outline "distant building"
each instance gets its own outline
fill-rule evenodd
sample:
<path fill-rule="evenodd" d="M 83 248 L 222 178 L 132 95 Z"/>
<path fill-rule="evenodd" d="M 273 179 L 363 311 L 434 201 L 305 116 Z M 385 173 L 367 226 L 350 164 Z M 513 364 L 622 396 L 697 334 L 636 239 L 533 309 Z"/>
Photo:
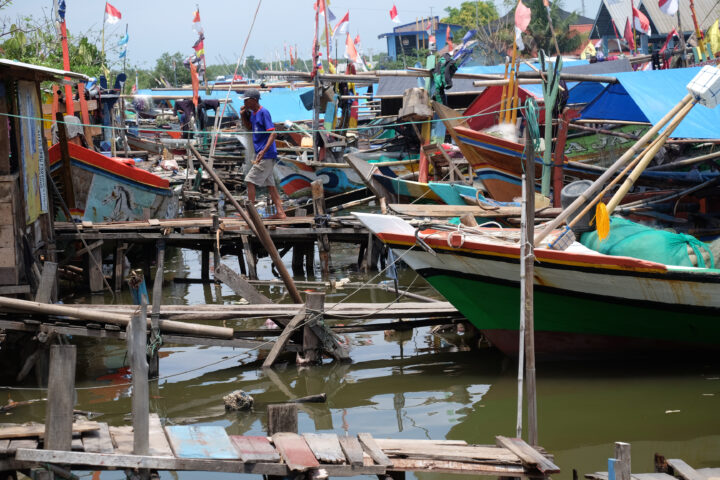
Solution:
<path fill-rule="evenodd" d="M 460 25 L 450 24 L 440 22 L 439 17 L 418 19 L 417 21 L 395 27 L 392 32 L 379 35 L 378 38 L 385 38 L 387 41 L 387 52 L 389 57 L 396 60 L 403 55 L 414 55 L 417 50 L 429 48 L 429 33 L 427 29 L 428 25 L 431 25 L 431 32 L 436 38 L 436 49 L 440 52 L 446 45 L 446 34 L 448 25 L 454 42 L 458 42 L 462 39 L 456 37 L 456 33 L 464 28 Z"/>
<path fill-rule="evenodd" d="M 638 33 L 637 43 L 640 51 L 647 53 L 649 43 L 660 45 L 664 43 L 668 34 L 674 29 L 683 30 L 686 39 L 694 33 L 693 19 L 689 8 L 679 8 L 679 29 L 677 16 L 669 16 L 662 12 L 655 0 L 642 1 L 637 8 L 649 18 L 652 36 Z M 632 22 L 630 7 L 629 3 L 622 2 L 616 3 L 606 0 L 602 0 L 595 19 L 590 35 L 590 39 L 603 39 L 603 49 L 607 52 L 609 44 L 616 44 L 613 40 L 618 40 L 624 44 L 623 36 L 626 20 Z M 695 0 L 694 4 L 699 27 L 704 33 L 720 16 L 720 3 L 715 0 Z"/>

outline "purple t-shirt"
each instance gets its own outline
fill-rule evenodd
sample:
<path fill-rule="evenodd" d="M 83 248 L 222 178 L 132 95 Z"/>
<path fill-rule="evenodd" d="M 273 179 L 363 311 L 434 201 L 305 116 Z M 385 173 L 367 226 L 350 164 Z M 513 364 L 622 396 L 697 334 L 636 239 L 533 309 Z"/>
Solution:
<path fill-rule="evenodd" d="M 265 148 L 272 131 L 275 130 L 269 111 L 261 106 L 258 111 L 251 114 L 250 120 L 253 133 L 253 141 L 255 152 L 256 154 Z M 275 142 L 273 142 L 266 152 L 263 158 L 273 159 L 277 158 L 277 152 Z"/>

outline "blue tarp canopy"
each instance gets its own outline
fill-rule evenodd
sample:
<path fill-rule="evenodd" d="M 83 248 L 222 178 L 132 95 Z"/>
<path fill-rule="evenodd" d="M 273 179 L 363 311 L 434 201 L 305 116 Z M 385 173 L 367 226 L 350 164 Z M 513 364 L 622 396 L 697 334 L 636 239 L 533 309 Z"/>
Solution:
<path fill-rule="evenodd" d="M 614 74 L 620 83 L 607 85 L 602 94 L 582 110 L 580 118 L 613 121 L 625 121 L 648 122 L 654 125 L 688 93 L 686 86 L 699 71 L 700 67 L 649 71 L 625 72 Z M 701 105 L 696 105 L 669 137 L 675 138 L 720 139 L 720 109 L 710 109 Z"/>

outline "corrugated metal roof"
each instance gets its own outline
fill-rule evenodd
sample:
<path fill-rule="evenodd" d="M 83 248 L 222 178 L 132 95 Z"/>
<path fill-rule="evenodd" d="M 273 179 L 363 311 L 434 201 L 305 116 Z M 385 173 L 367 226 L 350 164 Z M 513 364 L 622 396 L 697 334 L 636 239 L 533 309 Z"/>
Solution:
<path fill-rule="evenodd" d="M 6 67 L 30 70 L 47 74 L 48 76 L 59 77 L 67 77 L 85 80 L 89 80 L 88 76 L 80 73 L 56 69 L 7 59 L 0 59 L 0 67 Z"/>
<path fill-rule="evenodd" d="M 616 36 L 610 19 L 614 20 L 618 35 L 622 38 L 626 21 L 632 17 L 631 0 L 619 0 L 614 2 L 610 0 L 602 0 L 595 21 L 590 38 L 596 39 L 606 35 L 612 37 Z M 640 1 L 639 10 L 645 14 L 650 21 L 653 35 L 665 36 L 677 27 L 677 17 L 664 14 L 660 9 L 656 0 Z M 695 8 L 699 25 L 703 31 L 712 25 L 720 16 L 720 3 L 715 0 L 695 0 Z M 687 32 L 693 31 L 693 21 L 687 0 L 680 0 L 680 19 L 683 30 Z"/>

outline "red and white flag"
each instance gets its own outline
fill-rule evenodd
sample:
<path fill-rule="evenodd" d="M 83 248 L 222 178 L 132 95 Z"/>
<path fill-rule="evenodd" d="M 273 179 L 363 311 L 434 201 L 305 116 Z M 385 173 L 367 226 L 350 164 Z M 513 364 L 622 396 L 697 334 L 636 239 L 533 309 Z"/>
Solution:
<path fill-rule="evenodd" d="M 393 6 L 389 12 L 391 20 L 395 23 L 399 24 L 400 22 L 398 15 L 397 9 L 395 5 L 393 5 Z"/>
<path fill-rule="evenodd" d="M 349 10 L 344 17 L 336 24 L 333 30 L 332 35 L 335 38 L 336 34 L 340 35 L 346 33 L 347 33 L 348 26 L 349 20 Z"/>
<path fill-rule="evenodd" d="M 518 49 L 524 50 L 524 43 L 522 42 L 522 38 L 521 33 L 526 30 L 531 20 L 531 10 L 527 7 L 519 0 L 515 12 L 515 39 Z"/>
<path fill-rule="evenodd" d="M 200 17 L 199 9 L 195 10 L 193 14 L 192 27 L 198 34 L 202 34 L 203 30 Z"/>
<path fill-rule="evenodd" d="M 105 20 L 107 23 L 114 24 L 121 20 L 122 16 L 121 12 L 114 7 L 110 4 L 106 2 L 105 15 Z"/>
<path fill-rule="evenodd" d="M 647 35 L 651 35 L 650 23 L 647 17 L 641 12 L 633 6 L 633 18 L 634 28 L 639 32 L 643 33 Z"/>
<path fill-rule="evenodd" d="M 630 50 L 635 50 L 635 43 L 633 34 L 632 29 L 630 25 L 629 19 L 626 19 L 626 23 L 624 31 L 624 38 L 626 41 Z"/>
<path fill-rule="evenodd" d="M 677 13 L 679 6 L 679 0 L 659 0 L 658 3 L 660 10 L 664 13 L 668 15 L 673 16 Z"/>
<path fill-rule="evenodd" d="M 679 39 L 679 36 L 676 29 L 674 27 L 673 30 L 667 35 L 666 40 L 663 45 L 659 53 L 662 54 L 666 51 L 670 41 L 672 39 L 675 37 Z"/>

